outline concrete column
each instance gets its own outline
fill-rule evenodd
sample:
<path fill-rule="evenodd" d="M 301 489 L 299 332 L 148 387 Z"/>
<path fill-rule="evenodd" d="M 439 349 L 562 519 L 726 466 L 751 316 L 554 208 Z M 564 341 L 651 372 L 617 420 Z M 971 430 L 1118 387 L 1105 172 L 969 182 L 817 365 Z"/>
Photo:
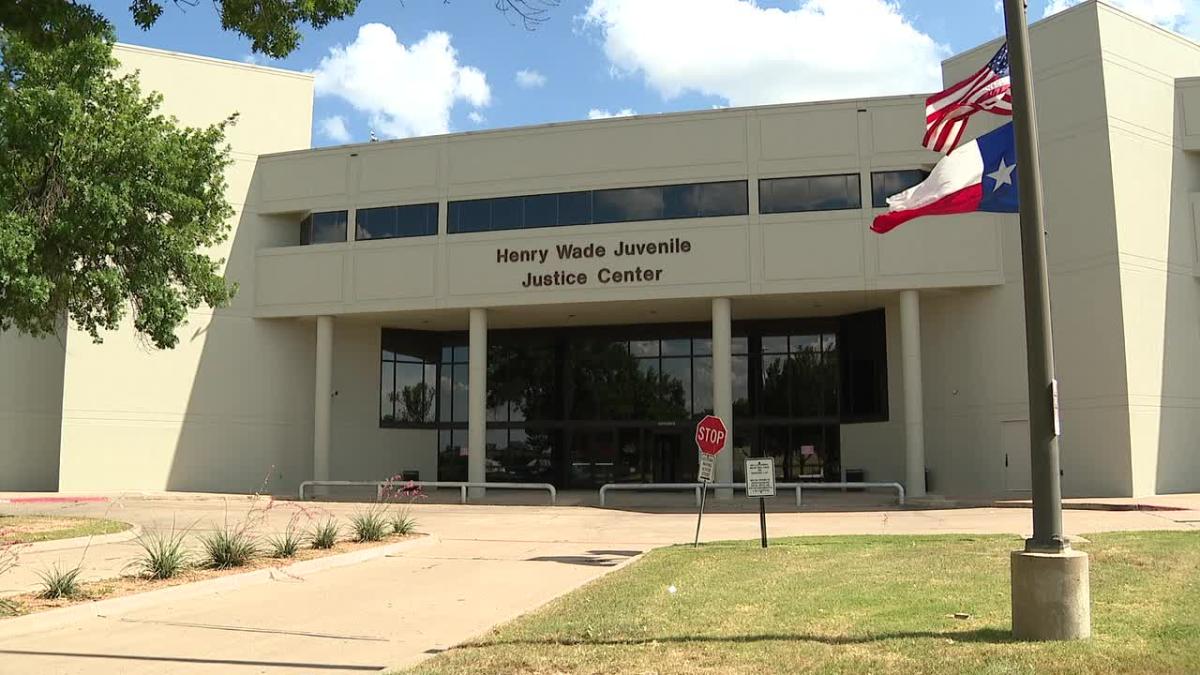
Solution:
<path fill-rule="evenodd" d="M 921 497 L 926 494 L 924 470 L 925 466 L 925 449 L 924 436 L 919 294 L 917 290 L 905 290 L 900 293 L 901 346 L 902 356 L 902 376 L 904 388 L 904 398 L 906 441 L 906 473 L 905 488 L 908 497 Z"/>
<path fill-rule="evenodd" d="M 712 352 L 713 396 L 714 414 L 725 422 L 729 430 L 724 449 L 717 457 L 715 465 L 715 482 L 733 482 L 732 434 L 733 430 L 732 396 L 731 317 L 731 301 L 727 298 L 713 298 L 712 303 Z M 717 499 L 732 499 L 733 491 L 729 489 L 721 489 L 716 492 Z"/>
<path fill-rule="evenodd" d="M 314 417 L 313 480 L 330 480 L 332 391 L 333 337 L 334 322 L 332 316 L 318 316 L 316 324 L 316 355 Z"/>
<path fill-rule="evenodd" d="M 485 309 L 471 309 L 469 320 L 469 370 L 468 443 L 468 482 L 484 482 L 486 478 L 486 428 L 487 358 L 487 314 Z M 474 487 L 469 493 L 474 497 L 484 497 L 485 490 Z"/>

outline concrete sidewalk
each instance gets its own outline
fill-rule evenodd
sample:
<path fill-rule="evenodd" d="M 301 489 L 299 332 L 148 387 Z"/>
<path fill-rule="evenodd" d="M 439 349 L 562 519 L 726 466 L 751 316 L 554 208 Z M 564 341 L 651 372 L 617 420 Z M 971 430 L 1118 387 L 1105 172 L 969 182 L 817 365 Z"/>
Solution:
<path fill-rule="evenodd" d="M 690 542 L 695 526 L 695 513 L 645 513 L 570 507 L 419 505 L 414 508 L 422 531 L 433 533 L 438 541 L 394 556 L 313 574 L 182 601 L 152 602 L 126 613 L 91 617 L 66 627 L 8 636 L 0 620 L 0 673 L 294 673 L 363 672 L 408 665 L 526 612 L 605 573 L 653 547 Z M 773 513 L 769 518 L 770 535 L 852 534 L 1009 533 L 1015 537 L 1028 531 L 1031 513 L 1023 508 L 946 509 L 808 513 Z M 208 527 L 223 520 L 226 508 L 218 499 L 131 500 L 109 514 L 151 529 L 169 526 L 172 520 Z M 1068 511 L 1063 515 L 1069 534 L 1111 530 L 1198 529 L 1193 511 Z M 705 516 L 702 540 L 757 538 L 757 514 L 718 513 Z M 107 508 L 102 503 L 43 506 L 41 512 L 99 515 Z M 287 509 L 269 512 L 263 527 L 277 531 L 287 523 Z M 337 504 L 322 506 L 343 517 L 362 506 Z M 29 511 L 37 507 L 7 505 L 0 512 Z"/>

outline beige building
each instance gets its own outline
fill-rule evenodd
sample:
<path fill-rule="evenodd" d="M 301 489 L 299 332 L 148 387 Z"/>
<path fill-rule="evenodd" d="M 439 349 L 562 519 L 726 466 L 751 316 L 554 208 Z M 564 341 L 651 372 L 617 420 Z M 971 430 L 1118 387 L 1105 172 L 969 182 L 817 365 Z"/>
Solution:
<path fill-rule="evenodd" d="M 919 180 L 938 158 L 920 147 L 924 95 L 667 114 L 310 149 L 312 81 L 307 75 L 124 46 L 118 55 L 184 122 L 207 123 L 239 111 L 229 183 L 237 227 L 221 255 L 240 291 L 231 307 L 192 315 L 175 351 L 153 352 L 124 330 L 98 345 L 71 329 L 58 341 L 0 335 L 0 490 L 174 490 L 294 492 L 305 479 L 378 480 L 405 474 L 425 480 L 537 481 L 586 490 L 611 481 L 676 482 L 695 479 L 694 423 L 706 412 L 732 419 L 733 436 L 717 467 L 719 478 L 740 478 L 743 456 L 774 456 L 779 479 L 901 481 L 911 494 L 1018 495 L 1030 487 L 1019 227 L 1014 215 L 979 214 L 917 220 L 883 237 L 867 230 L 884 197 Z M 1045 185 L 1055 345 L 1061 393 L 1063 488 L 1067 496 L 1124 496 L 1200 490 L 1200 165 L 1200 46 L 1102 4 L 1088 2 L 1032 26 Z M 993 41 L 945 62 L 945 80 L 956 81 L 980 66 L 999 46 Z M 975 118 L 969 133 L 980 134 L 1003 120 Z"/>

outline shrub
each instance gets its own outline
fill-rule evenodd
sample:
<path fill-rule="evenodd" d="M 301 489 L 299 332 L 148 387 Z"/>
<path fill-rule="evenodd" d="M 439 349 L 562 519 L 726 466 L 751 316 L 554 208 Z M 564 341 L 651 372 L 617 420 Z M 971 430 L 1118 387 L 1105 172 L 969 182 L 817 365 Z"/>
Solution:
<path fill-rule="evenodd" d="M 225 569 L 244 566 L 258 553 L 258 542 L 243 529 L 237 528 L 233 529 L 225 528 L 200 537 L 204 551 L 204 559 L 207 566 L 214 569 Z"/>
<path fill-rule="evenodd" d="M 311 547 L 315 549 L 330 549 L 336 544 L 339 533 L 339 528 L 335 519 L 331 517 L 315 526 L 313 532 L 310 537 Z"/>
<path fill-rule="evenodd" d="M 19 610 L 19 605 L 14 601 L 0 598 L 0 616 L 14 616 L 18 614 Z"/>
<path fill-rule="evenodd" d="M 394 534 L 403 535 L 407 535 L 413 533 L 416 527 L 416 519 L 412 516 L 407 508 L 400 508 L 391 515 L 390 522 L 391 527 Z"/>
<path fill-rule="evenodd" d="M 354 540 L 358 542 L 376 542 L 382 540 L 388 533 L 390 523 L 388 519 L 386 506 L 381 507 L 373 507 L 365 511 L 359 512 L 352 516 L 351 523 L 354 534 Z"/>
<path fill-rule="evenodd" d="M 167 579 L 175 577 L 191 565 L 190 555 L 184 545 L 187 532 L 176 532 L 173 526 L 170 532 L 160 532 L 144 533 L 137 540 L 142 552 L 132 564 L 140 575 L 153 579 Z"/>
<path fill-rule="evenodd" d="M 78 578 L 82 571 L 82 567 L 78 566 L 63 571 L 56 565 L 48 570 L 44 570 L 37 573 L 42 583 L 42 590 L 38 593 L 38 597 L 44 599 L 55 599 L 76 597 L 81 591 Z"/>
<path fill-rule="evenodd" d="M 270 555 L 274 558 L 291 558 L 295 556 L 299 550 L 301 546 L 303 538 L 301 532 L 293 523 L 289 523 L 285 530 L 280 534 L 269 537 L 267 541 L 270 548 Z"/>

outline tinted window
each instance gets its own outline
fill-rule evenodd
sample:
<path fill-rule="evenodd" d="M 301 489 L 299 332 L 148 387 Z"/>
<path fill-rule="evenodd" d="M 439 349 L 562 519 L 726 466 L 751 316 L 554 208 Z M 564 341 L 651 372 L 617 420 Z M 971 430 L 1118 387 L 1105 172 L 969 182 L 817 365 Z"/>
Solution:
<path fill-rule="evenodd" d="M 525 227 L 533 228 L 554 226 L 558 223 L 559 195 L 537 195 L 524 198 L 525 220 Z"/>
<path fill-rule="evenodd" d="M 747 183 L 742 181 L 704 184 L 699 186 L 699 215 L 703 217 L 740 215 L 748 214 L 748 202 Z"/>
<path fill-rule="evenodd" d="M 661 219 L 663 214 L 663 189 L 655 187 L 635 188 L 595 191 L 593 196 L 594 204 L 594 222 L 599 223 L 625 222 Z"/>
<path fill-rule="evenodd" d="M 510 197 L 490 200 L 492 209 L 490 230 L 502 230 L 519 229 L 524 227 L 524 220 L 523 197 Z"/>
<path fill-rule="evenodd" d="M 924 181 L 928 177 L 929 172 L 917 169 L 895 171 L 875 172 L 871 173 L 873 208 L 887 208 L 887 198 L 897 194 Z"/>
<path fill-rule="evenodd" d="M 737 215 L 748 214 L 747 181 L 731 181 L 726 182 L 600 190 L 450 202 L 449 206 L 448 231 L 453 233 L 652 220 Z"/>
<path fill-rule="evenodd" d="M 490 228 L 491 214 L 491 200 L 484 199 L 458 202 L 450 202 L 448 211 L 449 221 L 448 227 L 450 232 L 474 232 L 485 231 Z"/>
<path fill-rule="evenodd" d="M 699 213 L 699 185 L 680 185 L 678 186 L 670 186 L 662 188 L 663 196 L 663 218 L 671 219 L 676 218 L 696 217 Z"/>
<path fill-rule="evenodd" d="M 356 211 L 356 240 L 364 240 L 430 235 L 437 234 L 437 222 L 438 204 L 421 204 L 417 205 L 361 209 Z"/>
<path fill-rule="evenodd" d="M 860 178 L 858 174 L 769 179 L 760 180 L 760 212 L 765 213 L 778 213 L 854 209 L 861 208 Z"/>
<path fill-rule="evenodd" d="M 592 220 L 592 191 L 580 192 L 562 193 L 558 195 L 558 224 L 563 225 L 591 224 Z"/>
<path fill-rule="evenodd" d="M 302 221 L 301 230 L 301 245 L 343 242 L 347 241 L 347 211 L 314 212 Z"/>

